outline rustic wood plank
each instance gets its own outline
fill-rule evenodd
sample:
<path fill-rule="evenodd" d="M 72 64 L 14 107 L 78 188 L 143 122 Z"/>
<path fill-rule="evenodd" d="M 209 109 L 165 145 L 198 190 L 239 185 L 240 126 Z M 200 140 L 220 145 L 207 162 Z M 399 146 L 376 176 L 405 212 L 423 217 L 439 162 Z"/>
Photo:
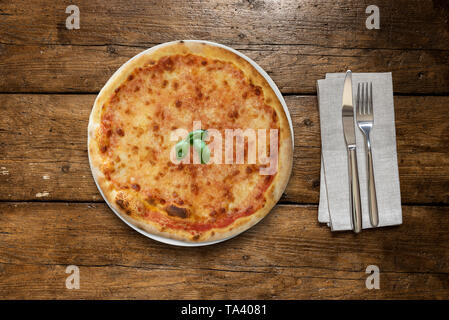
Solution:
<path fill-rule="evenodd" d="M 446 282 L 447 274 L 398 273 L 381 272 L 381 290 L 367 290 L 365 286 L 366 275 L 363 270 L 355 273 L 346 271 L 336 272 L 319 271 L 311 275 L 309 269 L 300 270 L 279 268 L 269 272 L 250 272 L 211 270 L 199 270 L 182 268 L 138 268 L 122 266 L 80 266 L 81 284 L 79 290 L 69 290 L 65 288 L 66 274 L 66 265 L 18 265 L 0 264 L 0 272 L 2 276 L 0 292 L 1 299 L 158 299 L 162 300 L 183 299 L 198 299 L 203 300 L 220 299 L 287 299 L 291 300 L 304 299 L 448 299 L 449 295 Z"/>
<path fill-rule="evenodd" d="M 102 201 L 90 175 L 86 147 L 86 127 L 94 95 L 0 94 L 0 201 L 50 200 L 62 202 L 0 202 L 0 298 L 96 298 L 227 299 L 370 298 L 449 299 L 448 207 L 404 206 L 404 226 L 365 231 L 357 236 L 351 233 L 333 233 L 316 222 L 317 207 L 310 205 L 278 205 L 269 216 L 251 230 L 225 243 L 205 248 L 178 248 L 157 243 L 138 234 L 121 222 Z M 380 1 L 381 30 L 366 30 L 366 4 L 355 0 L 324 3 L 288 1 L 277 2 L 226 0 L 221 2 L 168 0 L 163 2 L 133 1 L 77 1 L 81 11 L 81 30 L 65 29 L 65 4 L 44 0 L 0 2 L 0 92 L 71 93 L 97 93 L 113 72 L 130 57 L 155 44 L 182 38 L 206 39 L 228 44 L 253 58 L 271 75 L 283 93 L 316 93 L 315 81 L 328 72 L 340 72 L 350 68 L 355 71 L 393 71 L 395 93 L 449 95 L 449 5 L 445 0 Z M 402 203 L 447 205 L 449 201 L 449 128 L 447 124 L 448 97 L 403 97 L 395 97 Z M 318 203 L 320 138 L 315 96 L 287 96 L 295 128 L 295 158 L 293 174 L 282 202 Z M 65 290 L 66 265 L 77 264 L 81 271 L 81 290 Z M 379 265 L 381 272 L 381 290 L 367 290 L 365 268 L 371 264 Z M 82 201 L 96 203 L 68 203 Z"/>
<path fill-rule="evenodd" d="M 18 0 L 2 2 L 0 6 L 1 19 L 0 37 L 3 43 L 26 44 L 96 44 L 146 45 L 180 39 L 207 39 L 229 44 L 294 44 L 346 48 L 432 49 L 443 50 L 449 49 L 449 32 L 448 25 L 449 5 L 443 0 L 436 1 L 426 0 L 377 0 L 376 4 L 380 10 L 380 30 L 367 30 L 365 23 L 368 14 L 364 13 L 369 3 L 354 0 L 338 0 L 330 2 L 302 1 L 289 0 L 280 2 L 249 0 L 204 1 L 200 0 L 188 1 L 179 0 L 155 1 L 136 0 L 124 2 L 117 0 L 106 1 L 96 0 L 80 0 L 76 3 L 80 10 L 80 30 L 68 30 L 65 25 L 68 16 L 65 12 L 67 3 L 44 0 L 34 1 Z"/>
<path fill-rule="evenodd" d="M 312 298 L 449 298 L 448 207 L 403 207 L 404 222 L 403 226 L 364 231 L 359 236 L 349 232 L 332 234 L 327 227 L 317 224 L 317 206 L 279 205 L 261 223 L 236 238 L 214 246 L 195 248 L 174 247 L 155 242 L 130 229 L 115 216 L 105 204 L 31 203 L 0 203 L 0 298 L 153 298 L 172 299 L 195 298 L 232 298 L 253 299 L 282 298 L 289 299 Z M 65 267 L 73 264 L 80 267 L 81 290 L 65 290 Z M 381 290 L 366 290 L 365 283 L 367 265 L 378 265 L 381 272 Z"/>
<path fill-rule="evenodd" d="M 435 50 L 408 50 L 333 48 L 298 45 L 239 45 L 232 46 L 252 58 L 268 72 L 283 93 L 316 93 L 316 80 L 323 78 L 327 72 L 343 72 L 349 68 L 356 72 L 378 72 L 391 71 L 393 75 L 394 91 L 403 94 L 449 94 L 449 51 Z M 97 93 L 115 71 L 130 58 L 147 48 L 111 45 L 90 46 L 58 45 L 10 45 L 0 44 L 0 92 L 84 92 Z"/>
<path fill-rule="evenodd" d="M 0 98 L 0 186 L 0 200 L 24 200 L 97 201 L 102 200 L 92 179 L 88 163 L 86 141 L 88 117 L 95 95 L 42 95 L 2 94 Z M 447 122 L 447 107 L 449 103 L 449 97 L 402 97 L 395 97 L 397 140 L 402 198 L 402 203 L 449 203 L 449 132 Z M 293 174 L 282 201 L 300 203 L 317 203 L 319 194 L 320 146 L 319 121 L 315 96 L 287 96 L 286 100 L 291 113 L 295 130 L 295 145 Z"/>

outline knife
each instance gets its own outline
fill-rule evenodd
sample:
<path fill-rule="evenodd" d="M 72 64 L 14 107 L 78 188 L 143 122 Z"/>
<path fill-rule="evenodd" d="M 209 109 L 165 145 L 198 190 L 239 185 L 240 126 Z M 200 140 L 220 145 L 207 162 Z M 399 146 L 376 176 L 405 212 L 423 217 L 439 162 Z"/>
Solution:
<path fill-rule="evenodd" d="M 357 161 L 354 117 L 354 113 L 352 89 L 352 72 L 348 70 L 345 77 L 344 84 L 342 106 L 342 117 L 343 129 L 348 155 L 349 180 L 350 202 L 350 206 L 353 231 L 358 234 L 362 228 L 361 203 Z"/>

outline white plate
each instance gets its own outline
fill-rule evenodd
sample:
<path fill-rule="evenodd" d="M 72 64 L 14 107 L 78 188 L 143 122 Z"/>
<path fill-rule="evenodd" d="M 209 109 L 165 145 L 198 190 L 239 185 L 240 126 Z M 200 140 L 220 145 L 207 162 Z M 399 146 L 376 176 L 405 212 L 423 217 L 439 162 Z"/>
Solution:
<path fill-rule="evenodd" d="M 231 48 L 224 45 L 208 41 L 200 40 L 182 40 L 186 43 L 190 42 L 201 43 L 205 43 L 209 45 L 220 47 L 232 52 L 246 60 L 262 75 L 269 84 L 281 103 L 288 120 L 292 137 L 292 152 L 294 147 L 294 135 L 291 117 L 283 96 L 274 82 L 270 77 L 260 66 L 247 56 Z M 111 205 L 107 200 L 98 184 L 94 176 L 95 182 L 100 193 L 113 212 L 125 223 L 133 229 L 151 239 L 164 243 L 172 245 L 190 247 L 204 246 L 219 243 L 230 239 L 238 235 L 237 234 L 230 237 L 214 241 L 195 243 L 180 241 L 151 234 L 135 226 L 123 218 Z M 162 47 L 179 42 L 179 40 L 157 45 L 138 54 L 129 60 L 118 69 L 111 77 L 105 85 L 105 86 L 129 63 L 143 54 L 149 53 Z M 92 166 L 89 154 L 89 163 L 92 169 Z M 90 138 L 88 134 L 88 146 Z"/>

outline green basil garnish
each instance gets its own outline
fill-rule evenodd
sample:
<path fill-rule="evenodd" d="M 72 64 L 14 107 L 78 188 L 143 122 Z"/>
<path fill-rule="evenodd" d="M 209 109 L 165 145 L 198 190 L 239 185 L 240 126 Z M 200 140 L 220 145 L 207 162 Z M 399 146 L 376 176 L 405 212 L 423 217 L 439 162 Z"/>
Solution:
<path fill-rule="evenodd" d="M 186 156 L 189 151 L 190 145 L 193 145 L 194 149 L 199 153 L 201 160 L 201 164 L 207 164 L 210 159 L 210 149 L 204 141 L 207 136 L 207 130 L 200 129 L 190 132 L 186 138 L 186 139 L 182 140 L 177 143 L 175 148 L 177 160 L 181 160 Z"/>
<path fill-rule="evenodd" d="M 199 154 L 201 158 L 201 163 L 203 164 L 207 164 L 210 158 L 210 151 L 208 147 L 204 141 L 199 139 L 194 139 L 193 141 L 193 145 L 196 150 Z"/>
<path fill-rule="evenodd" d="M 187 138 L 185 139 L 190 142 L 190 145 L 193 145 L 194 140 L 195 140 L 199 139 L 204 141 L 206 139 L 207 135 L 207 131 L 202 129 L 198 129 L 200 130 L 196 130 L 189 133 Z"/>
<path fill-rule="evenodd" d="M 184 158 L 187 154 L 189 150 L 189 144 L 187 141 L 183 140 L 182 140 L 177 143 L 175 148 L 177 161 L 178 160 L 180 160 Z"/>
<path fill-rule="evenodd" d="M 203 164 L 207 164 L 209 162 L 210 158 L 210 150 L 208 146 L 206 144 L 201 153 L 201 161 Z"/>

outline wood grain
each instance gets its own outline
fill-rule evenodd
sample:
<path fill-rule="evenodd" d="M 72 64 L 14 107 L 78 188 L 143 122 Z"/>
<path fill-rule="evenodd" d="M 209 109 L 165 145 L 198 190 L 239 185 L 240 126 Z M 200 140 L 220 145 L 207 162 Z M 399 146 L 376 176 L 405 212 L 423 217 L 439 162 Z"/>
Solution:
<path fill-rule="evenodd" d="M 126 1 L 78 0 L 81 22 L 80 30 L 68 30 L 65 26 L 67 3 L 47 0 L 0 1 L 0 299 L 185 299 L 393 299 L 449 299 L 449 150 L 449 127 L 447 119 L 449 95 L 449 3 L 444 0 L 377 0 L 375 4 L 380 8 L 380 30 L 367 30 L 365 8 L 372 3 L 356 0 L 314 1 L 206 0 Z M 129 228 L 114 215 L 103 201 L 94 184 L 88 164 L 86 138 L 88 117 L 96 94 L 120 65 L 139 52 L 156 44 L 179 39 L 205 39 L 226 44 L 251 57 L 269 73 L 286 97 L 295 128 L 294 168 L 290 182 L 280 204 L 258 225 L 234 239 L 211 247 L 183 248 L 165 245 L 146 238 Z M 349 68 L 356 72 L 393 72 L 394 84 L 396 128 L 404 225 L 380 230 L 367 230 L 356 236 L 352 232 L 331 233 L 327 227 L 317 224 L 317 204 L 319 195 L 320 139 L 315 80 L 323 78 L 326 72 L 342 72 Z M 381 290 L 367 290 L 365 284 L 367 265 L 378 265 L 381 273 Z M 80 267 L 81 290 L 65 289 L 66 267 L 73 264 Z"/>
<path fill-rule="evenodd" d="M 214 246 L 195 248 L 184 248 L 165 245 L 146 238 L 132 230 L 117 218 L 105 204 L 31 203 L 0 203 L 0 298 L 144 298 L 179 299 L 188 298 L 217 299 L 237 297 L 242 299 L 293 298 L 335 298 L 449 298 L 449 232 L 448 209 L 439 207 L 403 207 L 404 224 L 398 227 L 384 228 L 379 238 L 379 231 L 367 230 L 357 236 L 350 232 L 334 234 L 316 222 L 317 206 L 279 205 L 261 223 L 236 238 Z M 367 290 L 365 286 L 365 269 L 370 264 L 378 265 L 381 272 L 381 290 Z M 81 290 L 65 290 L 65 267 L 73 264 L 80 267 Z"/>
<path fill-rule="evenodd" d="M 367 30 L 365 23 L 368 15 L 365 11 L 369 4 L 356 0 L 316 1 L 302 1 L 288 0 L 279 2 L 254 0 L 194 1 L 168 0 L 162 2 L 134 0 L 123 2 L 119 0 L 104 1 L 98 0 L 80 0 L 76 2 L 80 12 L 80 30 L 68 30 L 65 25 L 68 16 L 65 12 L 67 3 L 44 0 L 33 1 L 17 0 L 1 2 L 1 20 L 0 37 L 3 43 L 22 44 L 67 44 L 96 45 L 102 44 L 145 45 L 183 39 L 201 39 L 216 40 L 228 44 L 269 44 L 302 45 L 347 48 L 429 49 L 442 50 L 449 50 L 449 31 L 448 27 L 449 5 L 445 0 L 378 0 L 375 4 L 379 7 L 380 21 L 380 30 Z"/>
<path fill-rule="evenodd" d="M 394 89 L 397 93 L 449 94 L 449 88 L 449 4 L 443 0 L 404 0 L 396 1 L 380 0 L 375 3 L 380 9 L 381 29 L 369 31 L 365 25 L 367 4 L 354 0 L 341 0 L 329 2 L 303 1 L 299 3 L 293 0 L 278 2 L 228 0 L 219 2 L 170 0 L 162 2 L 132 0 L 125 3 L 118 0 L 102 1 L 81 0 L 77 2 L 80 12 L 80 30 L 68 30 L 65 25 L 67 4 L 44 0 L 31 2 L 22 0 L 0 3 L 0 92 L 85 92 L 96 93 L 119 66 L 137 53 L 156 44 L 179 39 L 199 39 L 210 40 L 230 45 L 251 57 L 270 74 L 283 92 L 299 94 L 316 92 L 316 80 L 324 77 L 326 72 L 342 72 L 349 68 L 355 71 L 374 72 L 393 71 Z"/>
<path fill-rule="evenodd" d="M 316 81 L 323 78 L 327 72 L 343 72 L 350 68 L 355 72 L 393 72 L 394 90 L 397 93 L 445 94 L 449 93 L 449 50 L 408 50 L 339 48 L 299 45 L 238 45 L 232 46 L 251 58 L 267 71 L 283 93 L 316 93 Z M 97 93 L 115 71 L 130 58 L 153 45 L 140 47 L 109 45 L 92 46 L 62 45 L 14 45 L 0 44 L 0 92 L 73 92 L 84 92 Z"/>
<path fill-rule="evenodd" d="M 42 95 L 2 94 L 0 98 L 0 176 L 0 200 L 19 201 L 25 200 L 62 201 L 102 201 L 101 197 L 93 181 L 88 163 L 86 141 L 88 119 L 95 95 Z M 395 103 L 398 152 L 402 199 L 402 203 L 449 203 L 449 129 L 447 121 L 447 107 L 449 103 L 449 97 L 395 97 Z M 319 195 L 320 143 L 319 122 L 315 96 L 287 96 L 286 100 L 292 116 L 295 132 L 295 145 L 293 174 L 282 201 L 298 203 L 317 203 Z"/>

